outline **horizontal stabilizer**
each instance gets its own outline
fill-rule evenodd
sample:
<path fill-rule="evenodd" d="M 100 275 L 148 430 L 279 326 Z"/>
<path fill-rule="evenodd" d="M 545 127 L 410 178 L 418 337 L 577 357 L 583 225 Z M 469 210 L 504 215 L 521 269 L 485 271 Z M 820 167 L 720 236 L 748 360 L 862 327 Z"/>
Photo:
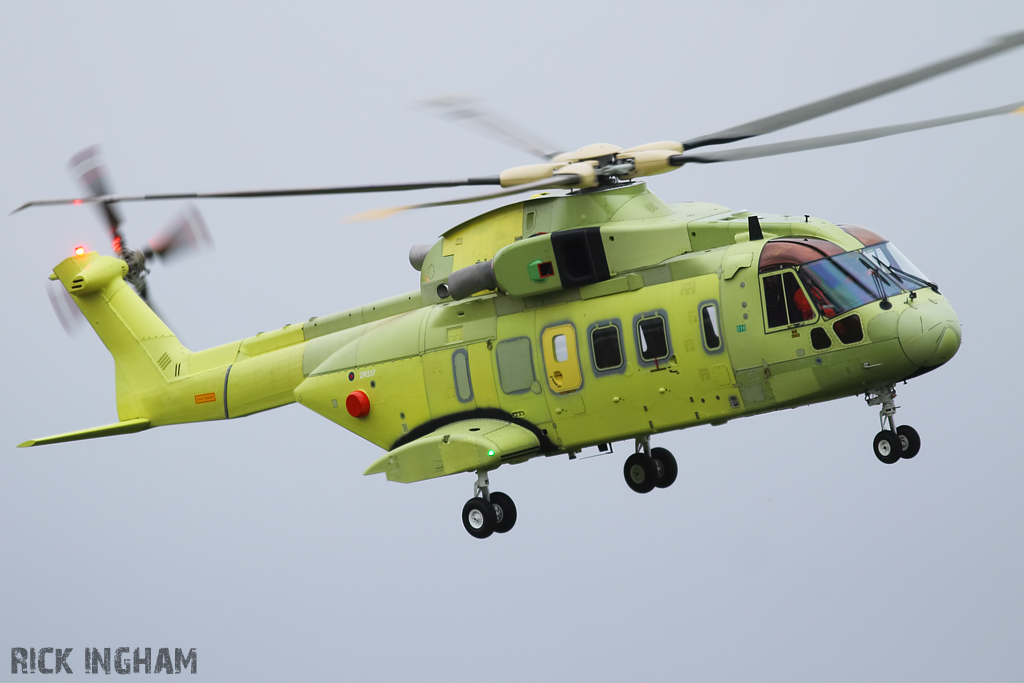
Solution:
<path fill-rule="evenodd" d="M 386 454 L 370 466 L 363 474 L 385 473 L 390 481 L 408 483 L 461 472 L 494 469 L 505 459 L 530 455 L 540 450 L 539 439 L 534 433 L 522 426 L 495 419 L 479 418 L 454 422 L 401 446 Z"/>
<path fill-rule="evenodd" d="M 133 433 L 145 430 L 150 427 L 150 419 L 139 418 L 107 425 L 30 440 L 19 444 L 19 448 L 103 437 Z"/>

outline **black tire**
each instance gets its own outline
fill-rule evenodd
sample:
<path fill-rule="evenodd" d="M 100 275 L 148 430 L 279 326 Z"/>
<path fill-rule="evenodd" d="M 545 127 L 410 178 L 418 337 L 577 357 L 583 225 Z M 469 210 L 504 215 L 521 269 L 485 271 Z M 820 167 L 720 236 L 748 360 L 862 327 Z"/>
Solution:
<path fill-rule="evenodd" d="M 887 430 L 882 430 L 876 436 L 874 440 L 874 452 L 877 458 L 882 462 L 886 464 L 893 464 L 899 461 L 903 450 L 901 441 L 895 432 Z"/>
<path fill-rule="evenodd" d="M 467 532 L 476 538 L 482 539 L 490 536 L 495 530 L 497 519 L 493 505 L 481 498 L 472 498 L 465 504 L 462 514 L 462 519 Z"/>
<path fill-rule="evenodd" d="M 492 492 L 490 495 L 490 502 L 495 511 L 497 520 L 494 531 L 497 533 L 505 533 L 511 530 L 515 525 L 517 518 L 517 509 L 511 497 L 501 492 Z"/>
<path fill-rule="evenodd" d="M 921 440 L 916 430 L 908 425 L 902 425 L 897 428 L 896 432 L 904 447 L 901 453 L 902 459 L 910 459 L 916 456 L 920 452 Z"/>
<path fill-rule="evenodd" d="M 648 493 L 655 488 L 658 478 L 658 470 L 652 458 L 642 453 L 635 453 L 626 459 L 624 466 L 624 477 L 628 486 L 637 493 Z"/>
<path fill-rule="evenodd" d="M 655 485 L 659 488 L 666 488 L 672 485 L 676 480 L 678 473 L 678 468 L 676 460 L 671 452 L 663 448 L 656 447 L 651 449 L 651 457 L 659 467 L 660 475 L 656 481 Z"/>

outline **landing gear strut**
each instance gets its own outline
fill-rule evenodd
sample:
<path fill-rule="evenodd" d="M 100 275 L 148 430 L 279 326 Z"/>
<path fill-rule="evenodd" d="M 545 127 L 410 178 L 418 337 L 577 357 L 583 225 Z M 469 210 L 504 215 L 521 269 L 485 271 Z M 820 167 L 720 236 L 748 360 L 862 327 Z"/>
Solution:
<path fill-rule="evenodd" d="M 490 492 L 488 475 L 485 471 L 479 471 L 477 480 L 474 486 L 474 497 L 467 501 L 462 512 L 463 523 L 468 533 L 476 538 L 486 538 L 495 533 L 505 533 L 513 528 L 517 519 L 517 510 L 511 497 L 501 492 Z"/>
<path fill-rule="evenodd" d="M 880 405 L 880 422 L 881 430 L 875 437 L 873 446 L 876 457 L 885 464 L 893 464 L 902 459 L 910 459 L 917 455 L 920 449 L 921 441 L 917 431 L 908 425 L 896 426 L 895 415 L 898 408 L 895 404 L 896 392 L 892 385 L 887 385 L 867 394 L 865 398 L 868 405 Z"/>
<path fill-rule="evenodd" d="M 656 488 L 666 488 L 676 481 L 678 468 L 675 458 L 666 448 L 651 448 L 648 437 L 636 439 L 636 452 L 627 458 L 624 465 L 624 477 L 628 486 L 637 493 L 647 493 Z"/>

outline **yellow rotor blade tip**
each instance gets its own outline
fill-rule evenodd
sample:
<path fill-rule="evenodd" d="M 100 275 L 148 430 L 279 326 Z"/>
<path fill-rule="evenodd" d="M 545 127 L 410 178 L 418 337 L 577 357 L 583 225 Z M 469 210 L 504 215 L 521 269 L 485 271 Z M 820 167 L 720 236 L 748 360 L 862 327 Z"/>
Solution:
<path fill-rule="evenodd" d="M 1011 112 L 1014 114 L 1017 114 L 1024 115 L 1024 106 L 1023 106 Z"/>
<path fill-rule="evenodd" d="M 405 206 L 387 208 L 375 209 L 359 213 L 346 218 L 343 222 L 350 223 L 382 220 L 413 207 Z"/>

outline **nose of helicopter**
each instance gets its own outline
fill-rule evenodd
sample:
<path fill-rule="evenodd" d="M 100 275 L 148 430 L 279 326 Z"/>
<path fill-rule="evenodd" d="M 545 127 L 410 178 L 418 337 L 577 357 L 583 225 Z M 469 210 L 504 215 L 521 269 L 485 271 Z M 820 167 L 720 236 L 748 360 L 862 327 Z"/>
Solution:
<path fill-rule="evenodd" d="M 942 296 L 932 295 L 919 298 L 916 305 L 903 311 L 898 321 L 898 337 L 904 352 L 910 361 L 920 367 L 932 367 L 940 365 L 951 359 L 958 351 L 961 341 L 961 328 L 960 323 L 951 305 Z"/>

